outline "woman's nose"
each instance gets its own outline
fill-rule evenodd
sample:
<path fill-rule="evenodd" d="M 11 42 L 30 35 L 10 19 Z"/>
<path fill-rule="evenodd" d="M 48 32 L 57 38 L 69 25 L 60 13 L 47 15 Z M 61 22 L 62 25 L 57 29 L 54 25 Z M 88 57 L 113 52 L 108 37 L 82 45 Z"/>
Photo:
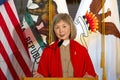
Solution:
<path fill-rule="evenodd" d="M 63 28 L 60 28 L 59 31 L 60 33 L 63 32 Z"/>

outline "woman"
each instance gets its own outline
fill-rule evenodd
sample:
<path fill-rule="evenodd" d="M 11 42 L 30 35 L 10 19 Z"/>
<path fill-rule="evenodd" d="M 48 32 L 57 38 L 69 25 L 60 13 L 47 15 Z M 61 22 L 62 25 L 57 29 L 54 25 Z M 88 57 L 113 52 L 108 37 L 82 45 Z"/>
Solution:
<path fill-rule="evenodd" d="M 74 39 L 76 35 L 76 29 L 74 23 L 72 19 L 68 14 L 64 13 L 59 13 L 61 14 L 58 14 L 54 17 L 53 22 L 51 29 L 52 40 L 55 42 L 50 45 L 50 46 L 45 48 L 43 52 L 38 66 L 38 70 L 35 72 L 34 73 L 34 77 L 87 77 L 96 77 L 96 74 L 92 63 L 89 55 L 85 47 L 84 47 L 78 43 L 79 42 L 74 41 Z"/>

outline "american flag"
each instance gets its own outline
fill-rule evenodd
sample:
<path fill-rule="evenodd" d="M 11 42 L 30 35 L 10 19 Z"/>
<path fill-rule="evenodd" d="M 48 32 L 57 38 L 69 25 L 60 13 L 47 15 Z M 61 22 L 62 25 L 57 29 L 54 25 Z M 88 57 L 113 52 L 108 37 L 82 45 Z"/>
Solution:
<path fill-rule="evenodd" d="M 25 40 L 24 36 L 23 36 L 19 20 L 17 14 L 15 6 L 13 0 L 0 0 L 0 80 L 18 80 L 23 77 L 27 77 L 31 76 L 31 71 L 32 63 L 28 54 L 27 46 Z"/>

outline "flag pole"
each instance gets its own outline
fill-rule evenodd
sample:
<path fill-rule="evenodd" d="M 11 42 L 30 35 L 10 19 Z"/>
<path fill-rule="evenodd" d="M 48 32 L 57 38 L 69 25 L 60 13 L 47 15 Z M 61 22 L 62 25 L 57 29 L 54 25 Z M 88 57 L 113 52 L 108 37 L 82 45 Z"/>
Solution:
<path fill-rule="evenodd" d="M 101 56 L 101 66 L 103 69 L 103 73 L 102 80 L 106 80 L 106 74 L 105 61 L 105 20 L 104 22 L 105 16 L 104 11 L 105 7 L 104 9 L 104 4 L 105 0 L 102 0 L 102 21 L 103 19 L 102 24 L 102 30 L 101 43 L 101 50 L 102 48 Z"/>
<path fill-rule="evenodd" d="M 51 30 L 50 29 L 52 21 L 52 0 L 49 0 L 49 32 L 48 30 L 49 34 L 49 39 L 48 43 L 49 45 L 52 41 L 52 37 L 50 33 Z"/>

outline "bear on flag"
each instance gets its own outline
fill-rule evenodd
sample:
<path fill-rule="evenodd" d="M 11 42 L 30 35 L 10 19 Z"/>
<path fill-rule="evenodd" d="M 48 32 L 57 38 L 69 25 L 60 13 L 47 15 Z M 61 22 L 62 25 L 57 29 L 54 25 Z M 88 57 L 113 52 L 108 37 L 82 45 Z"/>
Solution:
<path fill-rule="evenodd" d="M 68 13 L 67 5 L 66 4 L 66 0 L 28 0 L 28 1 L 25 13 L 23 20 L 23 24 L 22 28 L 24 35 L 25 35 L 28 46 L 29 53 L 32 60 L 32 61 L 36 63 L 35 68 L 37 68 L 37 64 L 39 61 L 41 55 L 44 48 L 51 43 L 50 38 L 49 30 L 50 28 L 50 24 L 54 15 L 58 13 Z"/>

